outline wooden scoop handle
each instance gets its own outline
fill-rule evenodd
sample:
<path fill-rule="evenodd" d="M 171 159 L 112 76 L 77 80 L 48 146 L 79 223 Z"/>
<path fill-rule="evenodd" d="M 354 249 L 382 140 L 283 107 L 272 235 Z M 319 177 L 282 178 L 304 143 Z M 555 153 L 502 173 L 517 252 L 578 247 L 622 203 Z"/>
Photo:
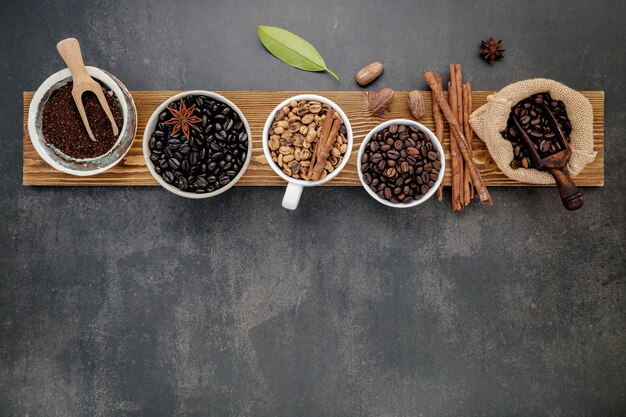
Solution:
<path fill-rule="evenodd" d="M 567 171 L 565 167 L 564 169 L 551 169 L 550 172 L 553 176 L 557 184 L 558 190 L 565 208 L 569 210 L 576 210 L 582 207 L 584 201 L 582 193 L 574 183 Z"/>
<path fill-rule="evenodd" d="M 93 81 L 86 69 L 84 64 L 78 40 L 74 38 L 68 38 L 61 41 L 57 44 L 57 49 L 70 70 L 75 85 L 79 84 L 84 81 Z"/>

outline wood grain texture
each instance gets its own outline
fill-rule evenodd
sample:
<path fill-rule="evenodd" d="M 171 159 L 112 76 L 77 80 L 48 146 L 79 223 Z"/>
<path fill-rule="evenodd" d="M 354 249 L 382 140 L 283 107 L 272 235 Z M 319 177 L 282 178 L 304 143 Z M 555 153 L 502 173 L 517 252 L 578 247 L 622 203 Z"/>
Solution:
<path fill-rule="evenodd" d="M 142 153 L 142 139 L 146 123 L 153 111 L 166 99 L 179 91 L 136 91 L 131 93 L 136 103 L 138 114 L 138 128 L 136 138 L 128 154 L 120 164 L 105 173 L 90 177 L 76 177 L 58 172 L 45 163 L 36 152 L 28 136 L 27 125 L 28 109 L 33 96 L 32 92 L 24 92 L 23 142 L 24 146 L 23 184 L 35 186 L 46 185 L 81 186 L 146 186 L 158 185 L 147 170 Z M 264 124 L 271 110 L 284 99 L 303 92 L 285 91 L 218 91 L 232 101 L 244 112 L 252 130 L 253 148 L 253 158 L 246 172 L 237 184 L 241 186 L 282 186 L 286 184 L 264 161 L 261 139 Z M 331 92 L 314 92 L 335 101 L 346 113 L 353 127 L 354 145 L 349 162 L 341 173 L 326 185 L 333 186 L 360 186 L 356 166 L 356 156 L 361 142 L 370 130 L 383 121 L 394 118 L 411 118 L 407 105 L 408 91 L 397 91 L 389 112 L 382 117 L 373 117 L 368 113 L 364 91 L 335 91 Z M 604 186 L 604 91 L 582 91 L 583 95 L 589 99 L 593 108 L 594 149 L 598 154 L 594 162 L 588 165 L 574 180 L 578 186 Z M 508 178 L 499 170 L 490 156 L 484 143 L 475 136 L 473 143 L 474 159 L 487 186 L 527 186 L 532 184 L 520 183 Z M 427 114 L 419 121 L 433 131 L 431 94 L 423 94 Z M 484 104 L 491 91 L 472 91 L 474 110 Z M 448 157 L 449 151 L 449 130 L 446 123 L 443 141 Z M 451 175 L 447 167 L 443 185 L 450 185 Z M 448 159 L 446 166 L 450 167 Z"/>

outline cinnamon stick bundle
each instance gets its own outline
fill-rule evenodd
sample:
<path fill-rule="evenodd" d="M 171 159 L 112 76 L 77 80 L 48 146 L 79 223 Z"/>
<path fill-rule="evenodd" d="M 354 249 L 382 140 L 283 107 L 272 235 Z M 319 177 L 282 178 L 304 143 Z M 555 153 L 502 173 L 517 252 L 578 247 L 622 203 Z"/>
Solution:
<path fill-rule="evenodd" d="M 435 136 L 443 143 L 444 122 L 443 115 L 440 109 L 435 97 L 435 93 L 433 91 L 432 96 L 432 102 L 433 116 L 435 127 Z M 437 194 L 437 200 L 442 202 L 443 196 L 443 180 L 438 187 Z M 442 88 L 443 90 L 441 77 L 437 74 L 435 74 L 436 78 L 436 82 L 441 90 Z"/>
<path fill-rule="evenodd" d="M 489 205 L 494 205 L 491 197 L 469 152 L 469 147 L 466 139 L 455 115 L 443 96 L 442 88 L 437 85 L 435 73 L 428 71 L 424 71 L 424 77 L 434 94 L 436 100 L 440 108 L 448 122 L 451 130 L 454 130 L 456 134 L 451 141 L 456 143 L 469 169 L 470 175 L 473 181 L 481 203 Z"/>
<path fill-rule="evenodd" d="M 455 138 L 456 134 L 450 125 L 450 133 L 451 139 L 450 143 L 451 157 L 451 205 L 453 211 L 458 211 L 462 209 L 462 177 L 463 169 L 457 141 Z M 450 64 L 450 82 L 448 85 L 448 91 L 449 107 L 454 115 L 458 114 L 458 100 L 456 76 L 456 68 L 454 64 Z M 439 103 L 440 106 L 443 110 L 443 106 Z M 434 92 L 435 90 L 431 88 Z"/>

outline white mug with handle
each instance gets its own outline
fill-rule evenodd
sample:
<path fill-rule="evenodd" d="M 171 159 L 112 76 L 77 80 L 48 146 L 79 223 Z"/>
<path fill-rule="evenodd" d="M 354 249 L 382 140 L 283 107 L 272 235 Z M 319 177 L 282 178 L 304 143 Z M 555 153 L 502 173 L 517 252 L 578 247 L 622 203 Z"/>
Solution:
<path fill-rule="evenodd" d="M 270 167 L 282 178 L 288 182 L 288 183 L 282 203 L 283 207 L 290 210 L 296 210 L 304 187 L 311 187 L 321 185 L 333 179 L 345 166 L 349 160 L 353 144 L 353 137 L 351 125 L 346 115 L 336 103 L 322 96 L 311 94 L 302 94 L 287 99 L 280 103 L 270 114 L 265 124 L 262 139 L 264 154 Z M 271 150 L 269 148 L 269 132 L 271 128 L 277 112 L 280 111 L 292 101 L 303 101 L 317 101 L 323 104 L 329 105 L 342 119 L 346 130 L 347 148 L 342 160 L 341 164 L 325 177 L 317 181 L 292 178 L 282 171 L 280 167 L 272 160 Z"/>

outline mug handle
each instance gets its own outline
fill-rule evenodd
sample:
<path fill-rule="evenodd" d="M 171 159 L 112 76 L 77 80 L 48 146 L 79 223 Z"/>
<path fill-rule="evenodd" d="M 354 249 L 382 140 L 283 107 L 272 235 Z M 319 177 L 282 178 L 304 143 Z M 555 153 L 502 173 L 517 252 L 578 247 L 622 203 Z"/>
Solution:
<path fill-rule="evenodd" d="M 296 184 L 288 183 L 283 199 L 282 204 L 283 207 L 290 210 L 295 210 L 297 207 L 303 190 L 303 186 Z"/>

